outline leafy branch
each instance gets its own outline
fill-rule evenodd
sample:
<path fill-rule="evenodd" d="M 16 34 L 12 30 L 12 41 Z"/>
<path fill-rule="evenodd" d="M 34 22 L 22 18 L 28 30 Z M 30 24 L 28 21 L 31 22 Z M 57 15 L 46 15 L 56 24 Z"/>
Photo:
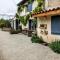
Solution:
<path fill-rule="evenodd" d="M 39 12 L 44 9 L 42 9 L 42 8 L 44 0 L 37 0 L 38 4 L 38 6 L 32 11 L 34 12 L 32 13 Z"/>

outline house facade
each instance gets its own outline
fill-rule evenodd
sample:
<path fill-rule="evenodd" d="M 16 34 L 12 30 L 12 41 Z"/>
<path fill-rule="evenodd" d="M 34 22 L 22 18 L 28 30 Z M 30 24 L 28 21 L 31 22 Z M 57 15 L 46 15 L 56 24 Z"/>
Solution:
<path fill-rule="evenodd" d="M 60 40 L 60 0 L 53 0 L 55 1 L 51 0 L 45 0 L 45 10 L 32 14 L 34 15 L 32 16 L 37 18 L 37 34 L 40 38 L 41 35 L 47 43 L 48 41 L 48 43 L 52 41 L 59 40 Z"/>
<path fill-rule="evenodd" d="M 55 0 L 53 1 L 53 0 L 44 0 L 44 6 L 43 6 L 43 10 L 41 10 L 40 12 L 32 13 L 32 17 L 30 17 L 30 19 L 28 21 L 25 27 L 20 21 L 20 25 L 22 25 L 22 29 L 28 28 L 27 29 L 30 29 L 31 30 L 32 29 L 32 26 L 33 24 L 32 24 L 32 21 L 35 17 L 37 21 L 37 27 L 36 27 L 37 35 L 40 37 L 41 35 L 46 42 L 48 42 L 48 43 L 55 40 L 59 40 L 60 39 L 60 0 Z M 22 0 L 23 1 L 18 4 L 19 7 L 21 3 L 23 5 L 23 4 L 27 4 L 27 7 L 24 7 L 23 11 L 22 12 L 20 12 L 20 16 L 25 16 L 27 15 L 31 12 L 38 6 L 38 3 L 37 0 L 35 0 L 31 4 L 27 4 L 27 0 Z M 15 24 L 15 30 L 17 26 L 16 26 L 16 24 Z M 16 22 L 15 22 L 16 23 Z"/>
<path fill-rule="evenodd" d="M 18 8 L 20 5 L 28 5 L 26 6 L 25 6 L 23 10 L 21 10 L 23 11 L 19 13 L 21 17 L 22 16 L 26 16 L 32 12 L 35 8 L 35 6 L 36 8 L 38 4 L 37 0 L 35 0 L 31 3 L 28 3 L 27 0 L 23 0 L 18 4 Z M 25 27 L 20 21 L 20 25 L 21 25 L 23 30 L 26 29 L 30 30 L 34 30 L 35 28 L 35 26 L 33 26 L 33 22 L 32 22 L 34 18 L 30 16 L 28 21 Z"/>

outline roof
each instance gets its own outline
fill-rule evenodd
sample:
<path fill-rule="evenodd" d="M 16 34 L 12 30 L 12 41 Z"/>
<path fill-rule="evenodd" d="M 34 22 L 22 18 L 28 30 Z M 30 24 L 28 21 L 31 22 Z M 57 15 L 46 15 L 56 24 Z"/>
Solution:
<path fill-rule="evenodd" d="M 25 3 L 27 0 L 23 0 L 16 5 L 19 6 Z"/>
<path fill-rule="evenodd" d="M 35 13 L 32 14 L 33 17 L 39 17 L 44 16 L 53 15 L 60 14 L 60 7 L 56 7 L 58 8 L 55 8 L 47 10 L 43 10 L 39 12 Z"/>

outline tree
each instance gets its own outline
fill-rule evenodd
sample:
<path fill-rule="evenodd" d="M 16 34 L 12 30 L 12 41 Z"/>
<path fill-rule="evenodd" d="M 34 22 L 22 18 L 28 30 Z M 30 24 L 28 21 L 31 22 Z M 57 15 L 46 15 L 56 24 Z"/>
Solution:
<path fill-rule="evenodd" d="M 10 20 L 6 20 L 5 23 L 5 27 L 10 28 L 11 26 L 10 22 L 8 21 Z"/>
<path fill-rule="evenodd" d="M 10 20 L 6 20 L 2 18 L 1 20 L 0 18 L 0 28 L 6 27 L 10 28 L 8 27 L 11 27 L 11 25 L 9 21 Z"/>
<path fill-rule="evenodd" d="M 0 24 L 0 28 L 4 29 L 2 28 L 5 27 L 5 24 L 3 23 Z"/>

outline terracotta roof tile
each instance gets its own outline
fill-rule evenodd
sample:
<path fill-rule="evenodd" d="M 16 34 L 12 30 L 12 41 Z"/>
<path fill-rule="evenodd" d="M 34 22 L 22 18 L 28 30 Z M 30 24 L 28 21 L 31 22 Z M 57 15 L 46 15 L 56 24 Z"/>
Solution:
<path fill-rule="evenodd" d="M 59 10 L 60 10 L 60 7 L 56 7 L 58 8 L 55 8 L 47 10 L 43 10 L 39 12 L 33 13 L 32 15 L 40 14 L 52 11 Z"/>

